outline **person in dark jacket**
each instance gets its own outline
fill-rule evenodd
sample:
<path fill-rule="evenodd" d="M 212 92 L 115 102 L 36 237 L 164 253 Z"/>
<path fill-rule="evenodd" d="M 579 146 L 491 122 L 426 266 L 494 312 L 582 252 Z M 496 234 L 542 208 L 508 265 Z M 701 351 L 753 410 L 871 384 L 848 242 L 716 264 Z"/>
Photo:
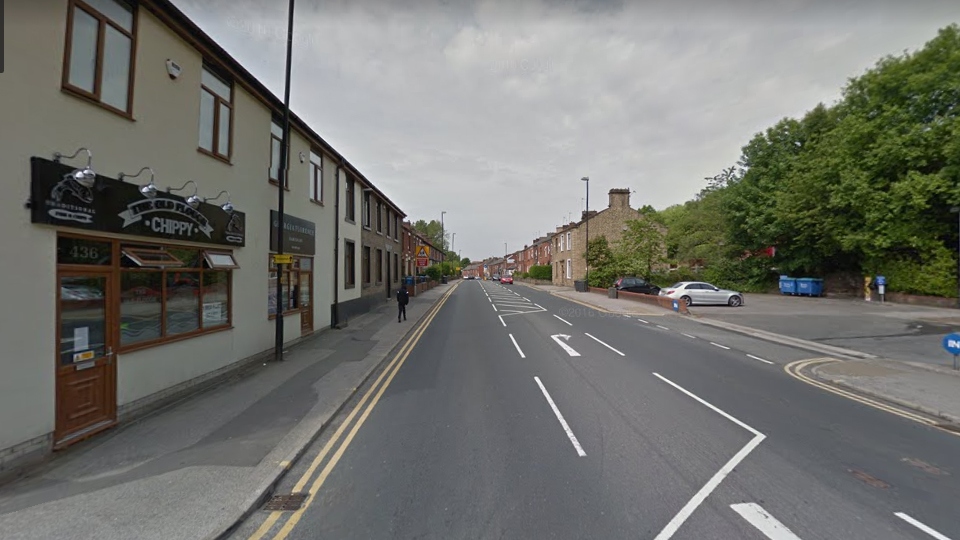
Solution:
<path fill-rule="evenodd" d="M 398 304 L 398 324 L 401 320 L 406 320 L 406 306 L 409 302 L 409 294 L 405 285 L 404 285 L 397 291 L 396 296 Z"/>

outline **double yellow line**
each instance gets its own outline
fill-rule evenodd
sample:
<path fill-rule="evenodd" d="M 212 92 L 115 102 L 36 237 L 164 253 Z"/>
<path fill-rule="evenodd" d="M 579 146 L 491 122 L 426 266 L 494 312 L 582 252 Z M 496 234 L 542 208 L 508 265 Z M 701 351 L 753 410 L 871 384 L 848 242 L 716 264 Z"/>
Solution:
<path fill-rule="evenodd" d="M 789 375 L 801 381 L 831 393 L 842 396 L 860 403 L 901 417 L 955 435 L 960 434 L 941 428 L 936 421 L 900 408 L 832 386 L 814 379 L 804 374 L 801 370 L 815 365 L 842 361 L 834 358 L 813 358 L 815 359 L 800 360 L 788 364 L 783 368 Z"/>
<path fill-rule="evenodd" d="M 308 496 L 301 508 L 292 513 L 273 538 L 273 540 L 283 540 L 288 536 L 314 501 L 315 497 L 353 439 L 370 414 L 389 385 L 429 325 L 447 300 L 459 285 L 459 281 L 445 293 L 437 304 L 430 310 L 425 318 L 383 371 L 312 462 L 293 488 L 293 493 L 301 493 L 325 458 L 339 441 L 358 413 L 364 409 L 359 419 L 353 426 L 336 451 L 310 486 Z M 273 511 L 266 519 L 249 540 L 262 540 L 286 512 Z"/>

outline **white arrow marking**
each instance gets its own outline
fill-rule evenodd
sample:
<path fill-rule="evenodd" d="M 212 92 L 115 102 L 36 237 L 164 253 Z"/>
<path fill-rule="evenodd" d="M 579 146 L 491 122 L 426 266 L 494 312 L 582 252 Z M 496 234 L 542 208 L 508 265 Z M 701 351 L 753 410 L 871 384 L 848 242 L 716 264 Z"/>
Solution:
<path fill-rule="evenodd" d="M 570 356 L 574 357 L 578 357 L 581 355 L 579 353 L 560 339 L 569 340 L 572 336 L 561 334 L 556 335 L 552 335 L 551 338 L 567 352 Z"/>
<path fill-rule="evenodd" d="M 731 508 L 739 514 L 747 521 L 765 535 L 772 540 L 801 540 L 792 531 L 767 512 L 759 505 L 755 503 L 731 504 Z"/>

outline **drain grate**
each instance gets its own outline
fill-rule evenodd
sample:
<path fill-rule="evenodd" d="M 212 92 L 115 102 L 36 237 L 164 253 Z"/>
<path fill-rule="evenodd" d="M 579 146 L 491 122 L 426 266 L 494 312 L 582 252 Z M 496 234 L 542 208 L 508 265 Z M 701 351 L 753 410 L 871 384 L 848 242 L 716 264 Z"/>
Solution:
<path fill-rule="evenodd" d="M 295 511 L 300 509 L 309 494 L 306 493 L 291 493 L 293 494 L 281 495 L 275 495 L 265 504 L 264 509 L 271 511 Z"/>
<path fill-rule="evenodd" d="M 883 481 L 865 472 L 858 470 L 852 469 L 848 471 L 856 478 L 866 483 L 871 486 L 876 488 L 885 489 L 890 487 L 890 485 Z"/>

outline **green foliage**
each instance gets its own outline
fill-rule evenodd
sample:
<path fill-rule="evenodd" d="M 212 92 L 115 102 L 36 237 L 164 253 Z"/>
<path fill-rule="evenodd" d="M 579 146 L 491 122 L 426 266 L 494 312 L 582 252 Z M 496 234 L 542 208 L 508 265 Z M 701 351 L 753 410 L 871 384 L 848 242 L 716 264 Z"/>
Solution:
<path fill-rule="evenodd" d="M 527 274 L 531 279 L 544 280 L 552 280 L 552 265 L 540 265 L 538 266 L 532 266 Z"/>
<path fill-rule="evenodd" d="M 441 279 L 442 274 L 441 265 L 433 265 L 424 269 L 424 273 L 429 279 L 437 281 Z"/>
<path fill-rule="evenodd" d="M 449 237 L 449 233 L 443 230 L 441 222 L 436 220 L 426 221 L 421 219 L 412 224 L 412 228 L 428 239 L 435 246 L 439 248 L 445 248 L 448 243 L 443 236 Z"/>
<path fill-rule="evenodd" d="M 960 205 L 960 28 L 951 24 L 918 51 L 880 60 L 874 68 L 849 81 L 839 102 L 831 106 L 819 104 L 799 119 L 785 118 L 755 136 L 743 147 L 739 164 L 710 179 L 708 185 L 694 200 L 662 211 L 658 216 L 669 227 L 666 242 L 668 256 L 682 263 L 697 259 L 705 264 L 702 279 L 744 290 L 763 289 L 774 274 L 767 267 L 774 264 L 782 274 L 820 276 L 835 272 L 885 273 L 891 290 L 922 294 L 955 295 L 957 230 L 956 215 L 949 212 L 951 206 Z M 753 258 L 738 261 L 743 253 L 776 245 L 777 254 L 774 260 Z"/>
<path fill-rule="evenodd" d="M 659 265 L 665 261 L 665 236 L 658 219 L 651 217 L 648 213 L 647 217 L 627 221 L 625 230 L 617 244 L 614 257 L 616 261 L 615 269 L 627 275 L 650 276 L 653 272 L 654 267 Z"/>
<path fill-rule="evenodd" d="M 469 258 L 463 258 L 460 262 L 460 264 L 461 268 L 465 268 L 473 263 L 471 261 Z"/>

